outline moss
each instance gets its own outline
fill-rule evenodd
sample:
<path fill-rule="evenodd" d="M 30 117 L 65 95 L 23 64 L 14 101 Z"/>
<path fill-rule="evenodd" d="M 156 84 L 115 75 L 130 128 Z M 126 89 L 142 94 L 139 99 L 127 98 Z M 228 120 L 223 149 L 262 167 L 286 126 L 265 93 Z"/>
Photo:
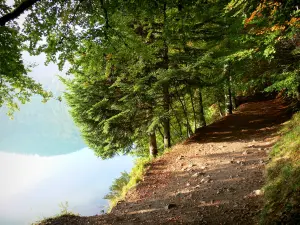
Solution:
<path fill-rule="evenodd" d="M 290 121 L 284 125 L 283 129 L 280 131 L 281 137 L 270 154 L 272 159 L 267 168 L 267 182 L 264 188 L 265 194 L 265 204 L 261 218 L 261 224 L 300 224 L 300 150 L 300 113 L 296 113 Z"/>

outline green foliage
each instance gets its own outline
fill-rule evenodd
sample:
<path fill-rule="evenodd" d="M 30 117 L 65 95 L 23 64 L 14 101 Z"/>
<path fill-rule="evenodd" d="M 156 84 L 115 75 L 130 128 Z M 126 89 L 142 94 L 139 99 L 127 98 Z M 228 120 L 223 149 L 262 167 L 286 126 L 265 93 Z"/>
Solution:
<path fill-rule="evenodd" d="M 1 57 L 0 66 L 0 107 L 5 105 L 8 110 L 8 114 L 11 118 L 14 111 L 19 109 L 18 104 L 23 104 L 29 101 L 31 96 L 36 94 L 42 96 L 45 101 L 51 97 L 51 93 L 47 92 L 43 90 L 41 85 L 37 83 L 31 78 L 27 74 L 30 69 L 25 67 L 23 62 L 21 53 L 22 49 L 22 38 L 18 31 L 16 27 L 12 26 L 13 27 L 0 27 L 0 59 Z"/>
<path fill-rule="evenodd" d="M 175 1 L 170 0 L 144 1 L 105 0 L 97 1 L 59 1 L 37 1 L 28 12 L 21 32 L 12 20 L 1 28 L 0 44 L 4 46 L 2 53 L 9 56 L 0 69 L 7 79 L 1 86 L 0 105 L 5 102 L 13 109 L 17 108 L 15 99 L 21 102 L 27 102 L 31 94 L 36 93 L 48 98 L 50 95 L 42 90 L 40 86 L 26 76 L 27 69 L 21 60 L 21 51 L 25 49 L 32 54 L 46 53 L 48 62 L 55 62 L 62 68 L 66 61 L 70 63 L 71 79 L 62 79 L 67 87 L 65 96 L 70 107 L 70 111 L 88 146 L 95 151 L 96 155 L 105 159 L 118 154 L 134 154 L 147 157 L 148 147 L 154 144 L 160 153 L 172 143 L 176 143 L 192 135 L 203 123 L 202 110 L 210 123 L 218 117 L 216 111 L 224 112 L 230 89 L 233 95 L 251 94 L 263 91 L 285 90 L 290 96 L 300 98 L 299 59 L 299 11 L 294 0 L 281 2 L 250 0 Z M 10 12 L 11 8 L 1 1 L 3 6 L 2 16 Z M 149 134 L 155 134 L 156 141 L 150 142 Z M 199 90 L 202 94 L 204 104 L 200 103 Z"/>
<path fill-rule="evenodd" d="M 110 193 L 105 196 L 104 198 L 109 200 L 110 206 L 110 210 L 120 201 L 124 199 L 126 195 L 126 193 L 136 186 L 138 183 L 142 181 L 145 172 L 150 164 L 152 160 L 151 158 L 147 157 L 145 158 L 140 158 L 136 159 L 135 164 L 130 173 L 124 172 L 121 173 L 121 177 L 115 179 L 111 187 L 110 188 Z"/>
<path fill-rule="evenodd" d="M 148 156 L 148 146 L 157 148 L 159 155 L 169 146 L 169 142 L 176 143 L 192 135 L 203 123 L 203 107 L 207 123 L 211 123 L 221 115 L 228 104 L 229 95 L 240 95 L 266 91 L 283 91 L 300 101 L 300 80 L 299 75 L 300 11 L 296 1 L 222 0 L 194 0 L 190 1 L 158 0 L 154 1 L 138 0 L 129 1 L 119 0 L 82 1 L 78 0 L 68 1 L 59 0 L 55 1 L 37 1 L 27 13 L 22 32 L 12 20 L 0 28 L 0 57 L 4 59 L 0 63 L 0 106 L 6 104 L 12 111 L 18 108 L 17 102 L 26 103 L 32 94 L 40 94 L 46 99 L 52 96 L 26 75 L 28 71 L 21 59 L 21 52 L 25 49 L 32 54 L 46 53 L 48 62 L 56 62 L 61 69 L 67 61 L 71 66 L 69 72 L 73 78 L 61 80 L 66 84 L 67 90 L 65 94 L 73 119 L 79 127 L 83 137 L 89 147 L 95 151 L 96 155 L 106 159 L 118 154 L 134 154 L 140 156 Z M 284 137 L 274 150 L 274 165 L 274 169 L 270 168 L 270 184 L 265 191 L 271 203 L 267 205 L 266 218 L 280 208 L 275 201 L 272 190 L 282 192 L 280 196 L 287 198 L 284 207 L 290 210 L 294 202 L 285 191 L 293 190 L 298 181 L 288 183 L 288 189 L 283 189 L 284 180 L 299 176 L 298 165 L 294 160 L 298 156 L 294 153 L 299 146 L 297 141 L 291 141 L 298 133 L 298 128 L 294 127 Z M 135 185 L 142 176 L 144 165 L 150 159 L 141 160 L 130 174 L 128 179 L 124 173 L 111 190 L 111 199 L 123 198 L 128 188 Z M 13 10 L 2 0 L 0 0 L 0 16 L 5 15 Z M 288 150 L 282 149 L 281 143 L 291 146 Z"/>
<path fill-rule="evenodd" d="M 127 185 L 129 183 L 130 179 L 130 175 L 125 171 L 123 172 L 121 172 L 121 176 L 113 181 L 112 185 L 110 186 L 110 190 L 109 194 L 108 194 L 103 198 L 108 200 L 113 201 L 114 198 L 120 198 L 121 196 L 123 187 Z"/>
<path fill-rule="evenodd" d="M 281 223 L 286 224 L 298 224 L 300 221 L 300 212 L 299 210 L 300 198 L 299 194 L 300 190 L 300 159 L 299 154 L 300 146 L 300 142 L 299 138 L 300 134 L 300 113 L 296 113 L 293 117 L 284 127 L 281 132 L 281 138 L 273 148 L 271 153 L 272 160 L 268 166 L 267 182 L 265 188 L 265 201 L 266 201 L 261 220 L 261 224 L 277 224 Z"/>

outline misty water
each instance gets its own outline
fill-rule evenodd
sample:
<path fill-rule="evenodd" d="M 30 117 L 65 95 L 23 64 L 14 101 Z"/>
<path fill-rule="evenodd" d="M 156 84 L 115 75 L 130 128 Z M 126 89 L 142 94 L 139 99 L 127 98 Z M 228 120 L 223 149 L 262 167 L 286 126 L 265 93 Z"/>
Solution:
<path fill-rule="evenodd" d="M 121 171 L 129 171 L 133 165 L 132 158 L 127 156 L 119 156 L 109 160 L 101 160 L 94 155 L 93 151 L 87 148 L 81 138 L 78 130 L 69 116 L 65 103 L 53 99 L 44 105 L 38 98 L 33 98 L 31 102 L 21 106 L 20 112 L 15 113 L 14 120 L 10 120 L 5 114 L 5 109 L 0 109 L 0 179 L 1 183 L 0 196 L 0 225 L 20 225 L 29 224 L 45 217 L 52 216 L 60 212 L 61 208 L 60 204 L 68 203 L 70 211 L 84 215 L 91 215 L 100 214 L 101 210 L 107 210 L 108 202 L 102 198 L 108 193 L 109 187 L 114 179 L 120 176 Z"/>

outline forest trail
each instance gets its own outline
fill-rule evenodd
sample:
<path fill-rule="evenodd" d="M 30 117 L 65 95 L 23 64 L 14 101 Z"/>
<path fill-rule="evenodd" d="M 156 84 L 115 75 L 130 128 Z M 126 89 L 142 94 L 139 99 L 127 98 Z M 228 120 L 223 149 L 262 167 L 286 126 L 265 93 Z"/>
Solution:
<path fill-rule="evenodd" d="M 264 184 L 264 171 L 265 165 L 268 161 L 267 154 L 278 138 L 277 131 L 283 122 L 289 119 L 287 112 L 288 108 L 281 99 L 274 99 L 265 101 L 246 103 L 242 105 L 232 114 L 206 127 L 200 129 L 193 137 L 182 143 L 174 146 L 172 150 L 153 162 L 146 174 L 143 181 L 132 191 L 128 193 L 126 200 L 119 203 L 110 214 L 88 217 L 68 216 L 62 217 L 58 220 L 49 220 L 47 224 L 171 224 L 247 224 L 257 224 L 259 215 L 263 200 L 261 189 Z"/>

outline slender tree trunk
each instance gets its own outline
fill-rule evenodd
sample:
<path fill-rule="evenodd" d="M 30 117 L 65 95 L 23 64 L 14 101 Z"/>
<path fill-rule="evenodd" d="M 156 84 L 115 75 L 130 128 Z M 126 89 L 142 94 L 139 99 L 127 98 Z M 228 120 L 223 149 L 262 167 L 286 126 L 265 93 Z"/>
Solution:
<path fill-rule="evenodd" d="M 172 106 L 172 104 L 170 104 L 171 109 L 173 112 L 176 119 L 177 123 L 179 127 L 180 133 L 180 134 L 181 139 L 183 135 L 182 131 L 182 127 L 179 119 L 177 115 L 177 114 Z"/>
<path fill-rule="evenodd" d="M 227 64 L 225 64 L 224 67 L 224 75 L 226 76 L 227 80 L 226 84 L 225 85 L 225 106 L 226 104 L 225 110 L 225 114 L 227 115 L 232 114 L 232 100 L 231 85 L 230 68 L 228 67 L 231 67 Z"/>
<path fill-rule="evenodd" d="M 164 118 L 163 122 L 164 134 L 164 148 L 168 148 L 171 147 L 170 132 L 170 122 L 169 115 L 170 99 L 168 87 L 168 85 L 164 85 L 163 89 L 164 93 L 164 110 L 168 115 Z"/>
<path fill-rule="evenodd" d="M 221 102 L 222 101 L 218 100 L 217 103 L 218 108 L 220 117 L 223 117 L 224 116 L 223 111 L 221 105 L 220 101 Z"/>
<path fill-rule="evenodd" d="M 232 89 L 232 98 L 231 96 L 232 102 L 232 106 L 234 110 L 237 108 L 236 99 L 235 93 Z"/>
<path fill-rule="evenodd" d="M 170 127 L 169 111 L 170 105 L 169 85 L 166 83 L 167 84 L 163 84 L 163 104 L 164 110 L 167 115 L 164 119 L 163 121 L 164 135 L 164 148 L 168 148 L 171 147 Z M 168 50 L 168 46 L 165 37 L 164 38 L 163 57 L 163 68 L 167 70 L 169 66 Z M 164 3 L 164 28 L 165 30 L 166 22 L 166 3 Z"/>
<path fill-rule="evenodd" d="M 183 94 L 183 98 L 184 108 L 187 124 L 188 137 L 190 137 L 193 133 L 193 131 L 189 121 L 189 117 L 187 116 L 189 116 L 187 106 L 185 99 L 185 97 Z"/>
<path fill-rule="evenodd" d="M 185 101 L 183 100 L 182 102 L 180 95 L 176 86 L 175 87 L 177 96 L 182 107 L 183 111 L 186 121 L 187 133 L 187 137 L 190 137 L 192 133 L 191 127 L 189 122 L 188 115 L 185 105 Z"/>
<path fill-rule="evenodd" d="M 149 148 L 150 156 L 155 157 L 156 157 L 158 153 L 157 146 L 156 137 L 155 132 L 151 132 L 149 135 Z"/>
<path fill-rule="evenodd" d="M 296 96 L 299 104 L 300 104 L 300 85 L 298 85 Z"/>
<path fill-rule="evenodd" d="M 190 97 L 192 107 L 194 120 L 194 129 L 196 132 L 197 125 L 197 121 L 196 114 L 195 110 L 193 97 L 194 93 L 192 93 L 192 91 L 190 87 L 186 87 L 188 88 L 188 90 Z"/>
<path fill-rule="evenodd" d="M 173 129 L 177 134 L 178 137 L 182 138 L 182 136 L 180 132 L 180 131 L 177 130 L 175 126 L 171 123 L 170 122 L 170 126 L 172 127 L 172 131 Z M 171 139 L 171 141 L 172 141 L 172 140 Z"/>
<path fill-rule="evenodd" d="M 199 88 L 198 92 L 199 96 L 199 123 L 200 127 L 202 127 L 206 126 L 206 122 L 204 114 L 203 102 L 201 89 Z"/>
<path fill-rule="evenodd" d="M 225 93 L 225 100 L 226 106 L 226 110 L 225 114 L 227 115 L 232 114 L 232 97 L 230 84 L 228 84 L 227 91 L 226 89 L 227 93 Z"/>
<path fill-rule="evenodd" d="M 160 128 L 160 126 L 156 127 L 158 128 L 159 134 L 161 135 L 162 141 L 164 138 L 164 136 Z"/>

